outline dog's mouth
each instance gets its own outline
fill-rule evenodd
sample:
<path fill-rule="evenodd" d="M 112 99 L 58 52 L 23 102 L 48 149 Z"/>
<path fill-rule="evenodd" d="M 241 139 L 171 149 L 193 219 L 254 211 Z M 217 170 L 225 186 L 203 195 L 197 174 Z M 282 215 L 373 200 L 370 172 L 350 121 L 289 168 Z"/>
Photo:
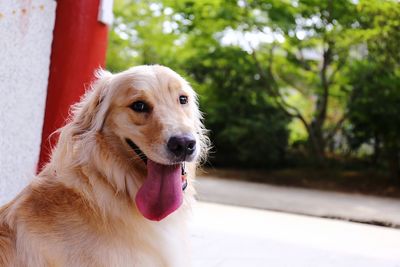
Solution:
<path fill-rule="evenodd" d="M 161 164 L 151 160 L 143 152 L 132 140 L 126 139 L 127 143 L 141 160 L 143 161 L 147 168 L 147 175 L 146 179 L 136 195 L 135 200 L 138 209 L 144 217 L 151 220 L 160 221 L 179 208 L 183 201 L 183 191 L 186 189 L 187 185 L 185 166 L 184 162 L 170 165 Z"/>

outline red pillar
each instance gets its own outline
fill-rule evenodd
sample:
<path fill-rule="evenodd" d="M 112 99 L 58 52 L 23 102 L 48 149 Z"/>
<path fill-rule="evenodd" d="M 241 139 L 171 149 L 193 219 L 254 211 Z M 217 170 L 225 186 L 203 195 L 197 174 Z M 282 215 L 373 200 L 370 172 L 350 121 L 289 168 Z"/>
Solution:
<path fill-rule="evenodd" d="M 99 6 L 99 0 L 62 0 L 57 2 L 56 17 L 53 39 L 48 88 L 46 103 L 44 124 L 42 134 L 42 141 L 38 169 L 39 171 L 49 159 L 51 148 L 55 143 L 57 138 L 49 137 L 54 131 L 64 125 L 65 121 L 68 116 L 69 107 L 74 103 L 78 101 L 93 78 L 94 70 L 99 67 L 104 66 L 107 43 L 107 26 L 97 21 Z"/>

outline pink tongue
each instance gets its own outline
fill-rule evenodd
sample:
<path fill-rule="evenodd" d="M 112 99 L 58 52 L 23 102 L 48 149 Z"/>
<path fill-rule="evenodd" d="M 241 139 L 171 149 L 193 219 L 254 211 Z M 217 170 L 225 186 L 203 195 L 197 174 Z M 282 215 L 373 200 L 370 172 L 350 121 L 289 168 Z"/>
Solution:
<path fill-rule="evenodd" d="M 182 203 L 183 198 L 182 187 L 181 169 L 180 164 L 172 165 L 163 165 L 147 159 L 147 178 L 139 190 L 135 199 L 137 207 L 144 217 L 151 220 L 157 221 L 161 220 L 179 208 Z"/>

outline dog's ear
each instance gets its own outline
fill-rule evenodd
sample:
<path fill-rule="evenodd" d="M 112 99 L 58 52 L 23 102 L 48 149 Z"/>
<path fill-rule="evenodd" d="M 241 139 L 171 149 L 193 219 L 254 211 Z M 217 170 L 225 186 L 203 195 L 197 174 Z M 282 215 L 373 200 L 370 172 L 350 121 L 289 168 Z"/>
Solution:
<path fill-rule="evenodd" d="M 80 135 L 91 132 L 95 131 L 96 132 L 101 130 L 105 119 L 109 104 L 106 98 L 109 87 L 110 82 L 112 74 L 106 71 L 100 69 L 96 71 L 96 80 L 92 83 L 90 88 L 81 99 L 79 103 L 78 103 L 72 107 L 72 123 L 74 126 L 75 131 L 71 134 L 74 136 Z"/>

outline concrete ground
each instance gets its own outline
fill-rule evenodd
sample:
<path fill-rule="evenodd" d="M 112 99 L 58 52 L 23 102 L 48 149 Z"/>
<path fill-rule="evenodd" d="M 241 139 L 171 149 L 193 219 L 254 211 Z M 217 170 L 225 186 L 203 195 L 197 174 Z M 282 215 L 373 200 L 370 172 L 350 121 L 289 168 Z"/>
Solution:
<path fill-rule="evenodd" d="M 346 220 L 393 226 L 400 228 L 400 199 L 395 199 L 369 196 L 325 191 L 296 188 L 277 186 L 247 182 L 224 179 L 209 177 L 198 177 L 195 185 L 198 193 L 198 199 L 203 201 L 234 205 L 299 214 L 321 217 L 336 218 L 340 218 Z"/>
<path fill-rule="evenodd" d="M 320 267 L 400 267 L 400 230 L 377 226 L 334 220 L 247 208 L 200 202 L 194 209 L 194 219 L 191 227 L 193 248 L 193 267 L 200 267 Z"/>
<path fill-rule="evenodd" d="M 284 267 L 396 267 L 400 267 L 400 229 L 323 218 L 319 217 L 340 218 L 346 220 L 389 225 L 400 227 L 400 200 L 350 194 L 274 186 L 208 177 L 199 177 L 196 183 L 199 201 L 194 210 L 194 218 L 192 226 L 193 252 L 194 267 Z"/>

